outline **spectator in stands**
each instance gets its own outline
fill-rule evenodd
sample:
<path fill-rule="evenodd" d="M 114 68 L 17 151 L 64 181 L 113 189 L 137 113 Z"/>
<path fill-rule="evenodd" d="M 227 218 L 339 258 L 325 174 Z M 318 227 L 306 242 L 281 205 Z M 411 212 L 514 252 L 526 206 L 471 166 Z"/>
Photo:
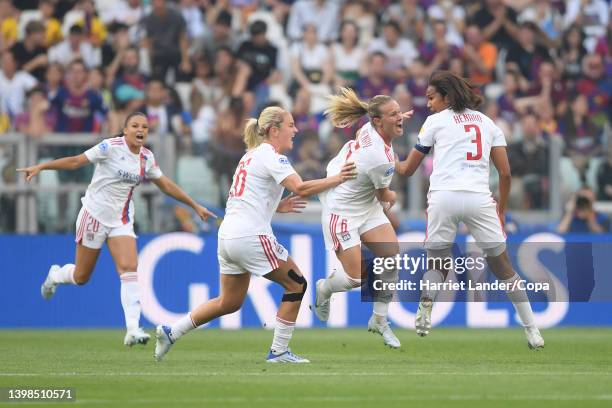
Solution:
<path fill-rule="evenodd" d="M 236 48 L 237 44 L 232 32 L 232 16 L 227 10 L 221 10 L 218 14 L 210 30 L 208 30 L 196 49 L 198 54 L 211 60 L 213 59 L 220 48 L 228 48 L 233 51 Z"/>
<path fill-rule="evenodd" d="M 309 129 L 317 131 L 319 130 L 319 126 L 324 118 L 323 113 L 321 112 L 315 114 L 311 113 L 311 96 L 309 92 L 306 88 L 300 88 L 297 93 L 293 106 L 292 114 L 295 125 L 298 130 L 297 136 L 299 143 L 299 138 L 303 131 L 309 130 Z"/>
<path fill-rule="evenodd" d="M 557 232 L 562 233 L 602 233 L 610 231 L 610 219 L 605 215 L 594 210 L 593 205 L 595 201 L 595 195 L 591 190 L 585 187 L 580 190 L 567 202 L 564 214 L 557 228 Z"/>
<path fill-rule="evenodd" d="M 472 22 L 482 28 L 482 32 L 485 40 L 495 43 L 498 47 L 507 49 L 512 47 L 516 44 L 514 39 L 518 38 L 519 29 L 517 25 L 517 13 L 510 7 L 504 4 L 503 0 L 485 0 L 473 17 Z"/>
<path fill-rule="evenodd" d="M 128 84 L 123 84 L 117 88 L 114 97 L 115 102 L 114 107 L 109 113 L 108 122 L 108 133 L 113 134 L 118 134 L 123 130 L 127 117 L 132 113 L 138 110 L 144 101 L 144 92 Z"/>
<path fill-rule="evenodd" d="M 427 71 L 430 74 L 439 69 L 449 70 L 452 58 L 453 59 L 461 57 L 460 49 L 447 41 L 446 28 L 446 23 L 441 20 L 437 20 L 432 23 L 433 35 L 432 41 L 423 43 L 419 46 L 419 57 L 427 63 Z"/>
<path fill-rule="evenodd" d="M 169 98 L 166 87 L 162 81 L 158 79 L 153 79 L 147 83 L 145 98 L 145 102 L 140 111 L 146 114 L 149 122 L 149 132 L 164 135 L 171 133 L 178 133 L 179 129 L 173 125 L 176 123 L 176 117 L 181 115 L 179 110 L 176 106 L 169 104 Z"/>
<path fill-rule="evenodd" d="M 214 64 L 213 68 L 214 76 L 217 80 L 224 94 L 218 104 L 219 110 L 224 110 L 229 104 L 232 93 L 236 85 L 238 73 L 238 62 L 233 52 L 229 48 L 221 47 L 217 52 L 214 60 Z"/>
<path fill-rule="evenodd" d="M 106 108 L 103 104 L 102 98 L 100 94 L 90 89 L 89 84 L 89 72 L 83 60 L 75 60 L 68 65 L 65 80 L 65 85 L 61 87 L 51 101 L 51 104 L 58 116 L 57 124 L 54 130 L 57 132 L 95 132 L 100 130 L 101 125 L 100 120 L 106 113 Z"/>
<path fill-rule="evenodd" d="M 503 93 L 498 97 L 497 101 L 500 111 L 500 116 L 508 122 L 513 123 L 516 121 L 518 113 L 515 104 L 516 99 L 522 95 L 519 88 L 520 76 L 517 70 L 510 69 L 506 71 L 503 80 Z"/>
<path fill-rule="evenodd" d="M 378 3 L 370 0 L 360 0 L 356 1 L 345 2 L 341 12 L 340 21 L 352 21 L 357 25 L 361 44 L 365 46 L 369 44 L 376 34 L 377 28 L 377 11 Z"/>
<path fill-rule="evenodd" d="M 588 113 L 588 101 L 586 96 L 582 94 L 576 94 L 570 101 L 570 108 L 559 124 L 561 133 L 565 142 L 565 154 L 569 156 L 572 160 L 579 173 L 584 176 L 590 157 L 601 154 L 602 150 L 601 129 L 592 120 Z"/>
<path fill-rule="evenodd" d="M 72 12 L 76 11 L 81 13 L 82 16 L 75 22 L 83 28 L 83 32 L 90 43 L 95 47 L 100 47 L 104 42 L 107 36 L 107 30 L 104 24 L 97 14 L 94 2 L 93 0 L 78 0 Z"/>
<path fill-rule="evenodd" d="M 213 107 L 218 106 L 224 96 L 224 92 L 218 80 L 219 79 L 215 77 L 211 61 L 204 57 L 199 57 L 195 63 L 195 77 L 192 82 L 192 88 L 190 93 L 190 97 L 192 109 L 192 113 L 197 117 L 197 113 L 204 104 Z"/>
<path fill-rule="evenodd" d="M 191 43 L 204 35 L 207 28 L 204 23 L 203 15 L 195 0 L 179 0 L 179 8 L 182 16 L 185 21 L 188 38 Z"/>
<path fill-rule="evenodd" d="M 604 201 L 612 201 L 612 143 L 609 143 L 607 151 L 606 160 L 602 163 L 598 169 L 597 174 L 597 181 L 598 199 Z"/>
<path fill-rule="evenodd" d="M 297 149 L 295 164 L 294 168 L 297 173 L 305 179 L 312 180 L 325 177 L 325 168 L 321 166 L 322 154 L 321 148 L 317 131 L 313 129 L 308 129 L 300 133 L 300 143 Z"/>
<path fill-rule="evenodd" d="M 466 40 L 464 45 L 462 54 L 466 62 L 467 74 L 472 83 L 476 85 L 483 86 L 488 84 L 492 81 L 495 67 L 497 60 L 497 47 L 492 43 L 484 40 L 480 27 L 474 24 L 470 24 L 465 31 Z"/>
<path fill-rule="evenodd" d="M 400 28 L 398 23 L 394 21 L 388 21 L 383 27 L 382 36 L 373 40 L 369 47 L 369 54 L 379 52 L 386 56 L 385 69 L 385 75 L 390 77 L 397 81 L 402 81 L 408 78 L 408 68 L 418 55 L 416 48 L 409 39 L 402 38 Z"/>
<path fill-rule="evenodd" d="M 354 86 L 359 78 L 359 74 L 366 58 L 366 49 L 360 44 L 359 29 L 355 22 L 348 20 L 344 20 L 340 26 L 340 37 L 338 42 L 332 44 L 331 49 L 335 74 L 334 82 L 337 87 L 350 86 Z"/>
<path fill-rule="evenodd" d="M 48 65 L 45 75 L 44 89 L 46 93 L 49 100 L 52 100 L 58 92 L 62 84 L 64 76 L 64 69 L 62 65 L 58 63 L 52 63 Z"/>
<path fill-rule="evenodd" d="M 360 97 L 364 99 L 369 99 L 377 95 L 390 95 L 393 91 L 396 85 L 395 81 L 385 75 L 385 69 L 387 58 L 382 52 L 375 52 L 369 56 L 368 60 L 369 60 L 367 76 L 361 78 L 357 84 L 357 91 Z"/>
<path fill-rule="evenodd" d="M 216 174 L 216 179 L 223 183 L 224 181 L 229 186 L 238 163 L 245 151 L 245 147 L 243 139 L 243 132 L 247 116 L 248 116 L 242 98 L 232 98 L 231 102 L 227 109 L 219 113 L 218 118 L 224 118 L 221 120 L 217 120 L 210 146 L 213 153 L 211 156 L 212 160 L 211 165 Z M 224 192 L 223 200 L 227 199 Z"/>
<path fill-rule="evenodd" d="M 0 52 L 10 49 L 17 40 L 18 26 L 17 14 L 11 0 L 0 0 Z"/>
<path fill-rule="evenodd" d="M 107 83 L 111 84 L 113 92 L 123 85 L 128 85 L 140 91 L 144 91 L 147 83 L 147 77 L 139 70 L 140 64 L 140 59 L 138 49 L 134 47 L 127 47 L 127 48 L 120 50 L 112 64 L 107 68 Z M 116 65 L 118 61 L 120 65 Z"/>
<path fill-rule="evenodd" d="M 43 82 L 48 61 L 47 54 L 47 49 L 45 46 L 45 29 L 43 24 L 39 21 L 33 20 L 28 23 L 25 29 L 25 38 L 21 41 L 14 44 L 11 50 L 20 69 L 31 74 L 39 81 Z"/>
<path fill-rule="evenodd" d="M 425 65 L 421 59 L 416 59 L 410 67 L 410 78 L 406 83 L 406 89 L 411 94 L 413 103 L 414 115 L 412 120 L 424 119 L 431 113 L 427 107 L 427 103 L 426 92 L 428 85 L 429 74 Z"/>
<path fill-rule="evenodd" d="M 18 70 L 14 55 L 10 51 L 6 51 L 1 54 L 0 89 L 0 102 L 2 106 L 2 111 L 8 114 L 9 118 L 12 119 L 17 115 L 24 111 L 26 98 L 26 93 L 30 90 L 37 84 L 37 80 L 28 73 L 22 70 Z"/>
<path fill-rule="evenodd" d="M 117 0 L 114 5 L 109 9 L 107 14 L 102 16 L 103 21 L 108 24 L 114 22 L 129 26 L 129 35 L 131 43 L 137 43 L 141 38 L 141 23 L 145 17 L 145 9 L 142 4 L 142 0 Z"/>
<path fill-rule="evenodd" d="M 429 7 L 427 11 L 428 17 L 430 21 L 446 21 L 446 40 L 448 43 L 458 47 L 462 46 L 464 42 L 463 36 L 465 17 L 465 11 L 462 6 L 456 4 L 456 1 L 452 0 L 436 0 L 434 4 Z"/>
<path fill-rule="evenodd" d="M 537 76 L 540 64 L 545 61 L 551 61 L 551 57 L 548 50 L 540 45 L 536 41 L 536 36 L 538 29 L 534 23 L 530 22 L 525 22 L 521 24 L 519 31 L 516 44 L 509 48 L 506 62 L 508 66 L 519 70 L 520 74 L 529 81 L 534 80 Z"/>
<path fill-rule="evenodd" d="M 40 138 L 46 134 L 52 132 L 55 127 L 56 121 L 56 116 L 50 108 L 50 104 L 43 88 L 37 85 L 28 92 L 27 103 L 27 110 L 16 117 L 15 122 L 15 127 L 18 131 L 35 138 Z"/>
<path fill-rule="evenodd" d="M 610 121 L 612 113 L 611 109 L 612 99 L 612 75 L 608 75 L 605 70 L 603 57 L 599 54 L 588 54 L 583 58 L 582 70 L 583 74 L 577 82 L 576 87 L 577 92 L 588 97 L 588 114 L 598 126 L 603 126 L 606 121 Z"/>
<path fill-rule="evenodd" d="M 303 37 L 301 42 L 294 43 L 291 49 L 291 70 L 294 80 L 290 90 L 290 95 L 295 95 L 300 87 L 311 91 L 314 85 L 318 84 L 331 86 L 333 77 L 333 60 L 329 48 L 317 40 L 317 31 L 315 26 L 311 24 L 305 24 L 303 31 Z"/>
<path fill-rule="evenodd" d="M 556 60 L 558 67 L 562 73 L 562 78 L 567 81 L 567 80 L 574 81 L 578 79 L 581 73 L 582 66 L 581 68 L 582 61 L 587 52 L 584 43 L 585 36 L 581 26 L 574 24 L 573 23 L 563 34 L 559 56 Z"/>
<path fill-rule="evenodd" d="M 267 26 L 265 22 L 258 20 L 252 23 L 249 29 L 251 38 L 241 44 L 236 54 L 239 59 L 238 71 L 235 86 L 232 92 L 232 97 L 237 97 L 247 91 L 255 95 L 257 105 L 264 103 L 268 100 L 269 90 L 269 85 L 277 82 L 281 79 L 277 68 L 278 64 L 278 51 L 276 47 L 269 42 L 266 36 Z"/>
<path fill-rule="evenodd" d="M 338 3 L 334 1 L 318 0 L 298 0 L 292 6 L 287 25 L 287 34 L 290 40 L 295 41 L 299 40 L 302 36 L 303 27 L 307 24 L 314 24 L 317 28 L 317 37 L 325 43 L 329 43 L 337 38 L 339 8 Z"/>
<path fill-rule="evenodd" d="M 417 0 L 400 0 L 400 2 L 391 4 L 384 12 L 382 16 L 383 23 L 391 20 L 396 21 L 400 25 L 402 36 L 412 39 L 415 44 L 419 44 L 425 38 L 425 13 L 421 6 Z"/>
<path fill-rule="evenodd" d="M 594 52 L 598 37 L 604 36 L 610 15 L 609 5 L 603 0 L 568 0 L 565 16 L 565 27 L 569 26 L 574 23 L 581 25 L 587 37 L 585 45 L 589 52 Z"/>
<path fill-rule="evenodd" d="M 58 19 L 54 17 L 56 0 L 40 0 L 39 2 L 38 9 L 40 13 L 40 18 L 45 27 L 45 44 L 47 47 L 51 47 L 59 43 L 63 40 L 62 25 Z"/>
<path fill-rule="evenodd" d="M 180 77 L 180 72 L 187 73 L 191 71 L 191 65 L 188 53 L 189 46 L 185 20 L 179 12 L 173 8 L 167 7 L 166 0 L 151 0 L 152 12 L 146 16 L 143 22 L 146 32 L 146 39 L 143 46 L 148 50 L 152 68 L 152 76 L 164 81 L 169 70 L 172 70 L 176 78 Z"/>
<path fill-rule="evenodd" d="M 110 36 L 107 37 L 107 41 L 100 47 L 102 65 L 108 73 L 112 73 L 112 70 L 117 70 L 121 60 L 121 54 L 130 46 L 130 42 L 128 30 L 128 26 L 121 23 L 112 23 L 109 27 Z M 113 65 L 117 65 L 114 68 Z"/>
<path fill-rule="evenodd" d="M 101 54 L 87 41 L 82 27 L 78 25 L 73 25 L 69 31 L 69 35 L 67 39 L 52 47 L 49 51 L 49 62 L 58 62 L 63 65 L 66 66 L 76 59 L 82 60 L 88 69 L 101 65 Z"/>
<path fill-rule="evenodd" d="M 518 207 L 536 209 L 545 208 L 547 201 L 547 192 L 549 168 L 549 150 L 535 115 L 530 112 L 521 118 L 521 140 L 508 146 L 508 157 L 512 171 L 513 181 L 512 198 L 515 203 L 520 203 Z"/>

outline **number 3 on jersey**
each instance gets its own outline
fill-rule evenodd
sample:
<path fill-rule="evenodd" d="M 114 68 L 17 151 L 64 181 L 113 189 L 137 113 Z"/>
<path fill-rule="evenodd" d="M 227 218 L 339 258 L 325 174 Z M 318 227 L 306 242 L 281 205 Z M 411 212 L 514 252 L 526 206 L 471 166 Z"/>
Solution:
<path fill-rule="evenodd" d="M 246 182 L 247 172 L 246 166 L 248 166 L 251 161 L 251 157 L 247 160 L 242 160 L 237 167 L 236 171 L 234 175 L 234 181 L 229 193 L 230 197 L 240 197 L 244 192 Z"/>
<path fill-rule="evenodd" d="M 467 124 L 469 125 L 464 125 L 464 129 L 467 134 L 473 129 L 475 132 L 475 138 L 471 140 L 471 144 L 472 143 L 476 144 L 476 155 L 471 152 L 467 152 L 467 160 L 480 160 L 482 157 L 482 145 L 480 128 L 476 125 L 472 124 Z"/>

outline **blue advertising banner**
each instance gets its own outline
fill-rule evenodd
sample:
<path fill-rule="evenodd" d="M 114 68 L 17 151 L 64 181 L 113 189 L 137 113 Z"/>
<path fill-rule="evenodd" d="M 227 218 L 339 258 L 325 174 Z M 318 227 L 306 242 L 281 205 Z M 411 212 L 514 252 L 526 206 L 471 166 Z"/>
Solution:
<path fill-rule="evenodd" d="M 40 295 L 40 287 L 51 264 L 73 263 L 75 249 L 73 236 L 0 236 L 1 275 L 2 289 L 0 293 L 0 328 L 124 327 L 123 316 L 119 298 L 120 283 L 108 250 L 103 249 L 90 282 L 81 287 L 67 285 L 59 287 L 54 298 L 46 302 Z M 544 328 L 562 325 L 581 326 L 612 326 L 612 235 L 562 236 L 550 233 L 512 236 L 508 246 L 513 265 L 526 280 L 535 280 L 543 274 L 554 276 L 555 295 L 540 296 L 534 306 L 538 323 Z M 139 279 L 143 309 L 142 326 L 172 322 L 200 303 L 218 294 L 219 280 L 217 258 L 217 237 L 215 232 L 198 235 L 186 233 L 139 236 Z M 307 307 L 314 299 L 314 282 L 332 271 L 337 261 L 333 253 L 326 253 L 320 227 L 303 225 L 276 225 L 275 231 L 278 241 L 287 248 L 309 283 L 297 325 L 303 327 L 323 327 Z M 437 303 L 432 318 L 434 325 L 478 327 L 505 327 L 519 325 L 512 307 L 508 302 L 470 302 L 457 296 L 457 300 Z M 273 326 L 277 305 L 282 295 L 282 288 L 263 278 L 252 277 L 248 298 L 241 310 L 210 323 L 210 327 L 233 328 Z M 363 302 L 359 289 L 348 293 L 334 294 L 328 327 L 345 327 L 365 325 L 371 313 L 372 303 Z M 413 328 L 417 303 L 408 301 L 391 303 L 389 316 L 392 323 L 400 327 Z M 585 252 L 592 253 L 592 262 L 584 262 L 581 257 L 567 254 L 568 241 L 589 245 Z M 424 232 L 412 231 L 399 235 L 399 241 L 408 243 L 417 250 L 424 237 Z M 579 285 L 579 297 L 590 302 L 569 302 L 571 279 L 585 281 L 586 285 Z M 470 237 L 461 236 L 456 240 L 462 251 L 469 247 Z"/>

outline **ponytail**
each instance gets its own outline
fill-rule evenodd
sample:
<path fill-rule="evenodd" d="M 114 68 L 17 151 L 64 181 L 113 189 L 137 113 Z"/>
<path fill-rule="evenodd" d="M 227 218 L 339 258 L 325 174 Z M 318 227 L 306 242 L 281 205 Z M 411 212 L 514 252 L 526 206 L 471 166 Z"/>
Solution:
<path fill-rule="evenodd" d="M 380 107 L 393 100 L 390 96 L 384 95 L 376 95 L 367 102 L 362 101 L 352 89 L 346 88 L 341 88 L 341 95 L 334 95 L 330 97 L 330 107 L 323 113 L 331 119 L 332 124 L 336 127 L 341 128 L 350 127 L 360 120 L 366 113 L 371 119 L 381 116 Z"/>
<path fill-rule="evenodd" d="M 259 128 L 257 119 L 253 118 L 248 119 L 245 127 L 244 136 L 244 141 L 247 147 L 247 150 L 253 149 L 261 144 L 263 138 L 259 134 Z"/>

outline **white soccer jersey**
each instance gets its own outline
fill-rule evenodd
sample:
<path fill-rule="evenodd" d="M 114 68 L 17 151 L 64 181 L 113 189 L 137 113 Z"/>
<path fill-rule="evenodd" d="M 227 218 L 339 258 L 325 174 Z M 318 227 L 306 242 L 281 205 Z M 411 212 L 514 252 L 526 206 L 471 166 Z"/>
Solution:
<path fill-rule="evenodd" d="M 280 183 L 295 172 L 285 155 L 278 154 L 270 143 L 262 143 L 261 145 L 247 152 L 241 159 L 234 175 L 228 198 L 225 217 L 220 227 L 218 235 L 224 239 L 238 238 L 257 235 L 273 235 L 271 224 L 272 217 L 276 211 L 283 194 L 284 188 Z"/>
<path fill-rule="evenodd" d="M 335 158 L 331 160 L 327 167 L 327 177 L 340 173 L 343 163 L 352 161 L 356 164 L 357 175 L 355 179 L 349 180 L 319 195 L 322 203 L 331 213 L 349 217 L 366 215 L 377 202 L 375 190 L 389 187 L 395 168 L 395 155 L 392 146 L 386 144 L 382 138 L 369 122 L 359 130 L 357 139 L 346 143 Z"/>
<path fill-rule="evenodd" d="M 418 137 L 418 145 L 428 148 L 433 146 L 433 171 L 430 178 L 430 191 L 445 190 L 481 192 L 490 192 L 489 181 L 489 165 L 491 148 L 497 146 L 506 146 L 505 136 L 499 127 L 495 125 L 493 121 L 481 112 L 468 109 L 461 113 L 457 113 L 449 109 L 428 116 L 420 131 Z"/>
<path fill-rule="evenodd" d="M 107 139 L 86 151 L 85 154 L 90 162 L 96 164 L 94 175 L 85 195 L 82 199 L 82 204 L 91 215 L 102 224 L 108 227 L 116 227 L 133 222 L 133 208 L 132 197 L 134 188 L 145 179 L 157 179 L 161 177 L 162 173 L 155 160 L 153 153 L 142 146 L 139 154 L 135 154 L 130 151 L 123 136 Z"/>

